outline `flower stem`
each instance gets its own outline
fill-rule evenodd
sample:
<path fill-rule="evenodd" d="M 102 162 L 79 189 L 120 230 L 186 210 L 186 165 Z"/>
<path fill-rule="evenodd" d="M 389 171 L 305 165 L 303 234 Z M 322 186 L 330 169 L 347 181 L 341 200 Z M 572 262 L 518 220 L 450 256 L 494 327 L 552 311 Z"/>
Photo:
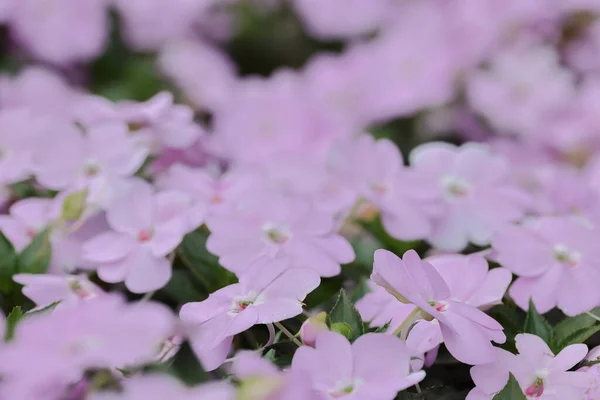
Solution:
<path fill-rule="evenodd" d="M 278 329 L 298 346 L 300 347 L 304 345 L 284 326 L 279 322 L 274 322 L 274 324 Z"/>
<path fill-rule="evenodd" d="M 598 321 L 600 321 L 600 317 L 588 311 L 589 312 L 586 312 L 587 315 Z"/>
<path fill-rule="evenodd" d="M 415 307 L 415 308 L 398 327 L 394 332 L 393 331 L 394 336 L 398 336 L 400 333 L 404 341 L 406 338 L 405 331 L 412 325 L 415 320 L 415 319 L 419 314 L 421 310 L 417 307 Z"/>

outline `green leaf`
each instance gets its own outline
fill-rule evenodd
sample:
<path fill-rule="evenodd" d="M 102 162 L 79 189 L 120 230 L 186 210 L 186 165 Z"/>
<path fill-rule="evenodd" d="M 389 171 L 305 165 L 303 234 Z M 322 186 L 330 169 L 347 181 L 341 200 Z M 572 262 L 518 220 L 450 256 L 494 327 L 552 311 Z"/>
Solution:
<path fill-rule="evenodd" d="M 523 392 L 514 376 L 511 372 L 507 383 L 503 390 L 496 394 L 493 398 L 493 400 L 527 400 Z"/>
<path fill-rule="evenodd" d="M 343 289 L 341 289 L 336 302 L 329 314 L 330 319 L 332 324 L 339 322 L 343 322 L 348 324 L 352 331 L 352 335 L 350 339 L 352 341 L 356 339 L 364 333 L 364 327 L 363 322 L 359 313 L 348 297 Z"/>
<path fill-rule="evenodd" d="M 185 342 L 175 356 L 173 363 L 171 365 L 171 371 L 187 385 L 195 385 L 209 380 L 210 376 L 204 369 L 194 354 L 189 343 Z"/>
<path fill-rule="evenodd" d="M 538 336 L 543 339 L 546 343 L 550 344 L 552 340 L 553 336 L 553 329 L 552 327 L 541 314 L 538 313 L 532 300 L 530 300 L 527 316 L 525 320 L 524 327 L 524 332 L 533 334 Z"/>
<path fill-rule="evenodd" d="M 223 268 L 218 261 L 218 257 L 210 253 L 206 248 L 206 241 L 209 233 L 202 229 L 199 229 L 186 235 L 178 249 L 178 254 L 182 262 L 192 274 L 196 280 L 204 286 L 209 293 L 211 293 L 221 288 L 236 282 L 235 275 Z"/>
<path fill-rule="evenodd" d="M 46 272 L 50 263 L 52 250 L 49 238 L 50 232 L 48 228 L 37 235 L 32 241 L 21 253 L 18 257 L 18 272 L 23 273 L 40 274 Z"/>
<path fill-rule="evenodd" d="M 331 324 L 331 331 L 336 332 L 344 336 L 348 339 L 350 339 L 353 337 L 353 333 L 352 329 L 348 323 L 344 322 L 336 322 Z"/>
<path fill-rule="evenodd" d="M 525 320 L 526 314 L 520 309 L 516 307 L 512 307 L 505 304 L 495 305 L 491 310 L 487 311 L 489 315 L 501 324 L 504 328 L 504 332 L 506 336 L 506 342 L 499 347 L 514 353 L 516 350 L 515 338 L 517 334 L 521 333 Z"/>
<path fill-rule="evenodd" d="M 569 345 L 584 342 L 597 332 L 600 331 L 600 322 L 586 313 L 567 318 L 557 324 L 554 328 L 554 337 L 552 349 L 556 353 Z M 600 315 L 600 307 L 599 307 L 589 312 L 595 315 Z"/>
<path fill-rule="evenodd" d="M 15 306 L 9 314 L 6 320 L 6 324 L 5 341 L 9 341 L 13 338 L 16 327 L 19 322 L 24 316 L 23 310 L 22 310 L 21 306 Z"/>
<path fill-rule="evenodd" d="M 383 333 L 387 332 L 388 329 L 391 323 L 391 320 L 387 322 L 382 326 L 378 327 L 374 332 L 375 333 Z"/>
<path fill-rule="evenodd" d="M 17 261 L 18 257 L 16 251 L 11 243 L 1 231 L 0 234 L 0 293 L 8 294 L 18 287 L 11 278 L 17 272 Z"/>
<path fill-rule="evenodd" d="M 63 300 L 59 300 L 59 301 L 54 302 L 40 309 L 28 311 L 25 315 L 28 316 L 39 315 L 44 313 L 53 311 L 56 307 Z"/>

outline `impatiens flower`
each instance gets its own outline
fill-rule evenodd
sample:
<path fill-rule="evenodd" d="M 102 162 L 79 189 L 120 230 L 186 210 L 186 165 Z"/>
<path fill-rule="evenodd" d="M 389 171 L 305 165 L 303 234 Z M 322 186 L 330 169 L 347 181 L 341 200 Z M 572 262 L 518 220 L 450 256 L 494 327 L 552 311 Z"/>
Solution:
<path fill-rule="evenodd" d="M 375 141 L 370 135 L 363 135 L 356 139 L 340 144 L 329 154 L 329 160 L 337 174 L 363 198 L 376 206 L 380 212 L 383 225 L 387 232 L 392 236 L 402 240 L 413 240 L 427 237 L 431 232 L 431 220 L 427 209 L 435 205 L 434 201 L 438 191 L 425 179 L 414 175 L 414 172 L 404 167 L 402 156 L 397 146 L 391 141 L 384 139 Z"/>
<path fill-rule="evenodd" d="M 18 324 L 13 340 L 1 349 L 0 368 L 3 378 L 2 384 L 17 385 L 21 383 L 39 387 L 45 384 L 52 388 L 59 388 L 79 380 L 86 369 L 117 368 L 125 368 L 150 362 L 157 353 L 161 342 L 173 334 L 175 327 L 175 320 L 169 309 L 160 304 L 148 302 L 127 305 L 119 296 L 107 296 L 99 297 L 93 301 L 83 302 L 75 307 L 63 308 L 61 312 L 43 313 L 27 317 Z"/>
<path fill-rule="evenodd" d="M 194 23 L 199 19 L 201 15 L 212 3 L 211 1 L 185 0 L 116 0 L 115 4 L 124 25 L 124 36 L 128 43 L 137 50 L 147 51 L 157 49 L 167 41 L 184 37 L 191 33 Z"/>
<path fill-rule="evenodd" d="M 447 143 L 433 142 L 418 146 L 410 155 L 410 163 L 414 170 L 425 179 L 432 179 L 438 188 L 438 204 L 441 208 L 440 214 L 433 222 L 433 231 L 428 240 L 438 248 L 446 250 L 462 250 L 469 242 L 483 246 L 489 244 L 492 237 L 502 226 L 519 219 L 524 215 L 529 198 L 519 189 L 509 182 L 509 164 L 502 156 L 492 154 L 485 145 L 470 143 L 457 147 Z"/>
<path fill-rule="evenodd" d="M 175 164 L 169 168 L 167 172 L 161 176 L 157 184 L 161 188 L 181 191 L 189 194 L 195 204 L 192 208 L 197 208 L 200 215 L 222 214 L 226 212 L 233 212 L 237 204 L 249 193 L 263 182 L 258 175 L 249 171 L 239 170 L 231 170 L 219 177 L 207 169 L 194 168 L 181 164 Z"/>
<path fill-rule="evenodd" d="M 600 295 L 595 284 L 600 278 L 600 250 L 595 242 L 596 229 L 576 219 L 567 217 L 544 217 L 521 226 L 509 226 L 501 230 L 493 241 L 493 247 L 496 252 L 496 260 L 503 266 L 519 276 L 510 289 L 510 295 L 522 309 L 527 310 L 530 298 L 534 302 L 536 309 L 543 314 L 556 306 L 568 315 L 576 315 L 590 310 L 600 304 Z"/>
<path fill-rule="evenodd" d="M 368 283 L 370 291 L 365 296 L 356 302 L 356 307 L 364 321 L 368 321 L 372 327 L 382 327 L 389 323 L 388 331 L 393 332 L 401 325 L 415 308 L 413 304 L 404 304 L 400 302 L 391 294 L 387 290 L 371 281 Z"/>
<path fill-rule="evenodd" d="M 593 383 L 593 377 L 584 372 L 567 372 L 583 359 L 587 352 L 587 346 L 583 344 L 576 344 L 568 346 L 555 356 L 548 346 L 540 337 L 529 334 L 520 334 L 515 337 L 518 354 L 514 355 L 502 349 L 496 349 L 498 355 L 493 363 L 474 366 L 471 370 L 471 375 L 477 387 L 467 395 L 467 400 L 491 400 L 497 392 L 501 391 L 508 381 L 510 372 L 514 375 L 527 399 L 556 400 L 561 399 L 586 400 L 585 392 Z"/>
<path fill-rule="evenodd" d="M 228 354 L 233 336 L 246 330 L 256 324 L 267 324 L 284 320 L 299 315 L 302 311 L 302 302 L 306 295 L 316 288 L 320 282 L 319 275 L 310 269 L 290 268 L 288 259 L 277 259 L 275 260 L 261 260 L 252 266 L 251 272 L 240 277 L 240 282 L 221 289 L 211 294 L 208 299 L 202 302 L 184 304 L 180 312 L 181 319 L 190 325 L 189 334 L 192 347 L 206 370 L 213 370 L 220 366 Z"/>
<path fill-rule="evenodd" d="M 193 112 L 188 106 L 174 104 L 173 94 L 166 92 L 160 92 L 145 103 L 123 102 L 119 104 L 121 118 L 128 123 L 133 137 L 138 139 L 141 143 L 145 144 L 150 152 L 155 153 L 164 147 L 179 148 L 185 148 L 192 145 L 203 133 L 201 126 L 195 123 Z"/>
<path fill-rule="evenodd" d="M 330 215 L 316 210 L 308 203 L 300 199 L 274 195 L 268 196 L 250 196 L 233 212 L 214 216 L 208 219 L 207 224 L 212 233 L 207 241 L 207 249 L 220 257 L 220 264 L 237 274 L 244 273 L 244 269 L 258 257 L 263 255 L 289 257 L 294 267 L 312 268 L 324 277 L 334 276 L 340 273 L 341 265 L 354 260 L 354 252 L 348 241 L 334 232 L 334 221 Z"/>
<path fill-rule="evenodd" d="M 36 138 L 40 129 L 39 124 L 33 117 L 29 111 L 25 109 L 17 108 L 19 109 L 2 109 L 0 112 L 0 180 L 3 184 L 16 182 L 27 179 L 33 172 L 33 158 L 36 148 Z"/>
<path fill-rule="evenodd" d="M 475 254 L 467 255 L 454 254 L 434 256 L 424 260 L 434 266 L 449 288 L 451 299 L 482 310 L 486 310 L 497 304 L 501 304 L 506 291 L 512 280 L 511 272 L 503 268 L 496 268 L 489 270 L 488 264 L 482 254 Z M 430 321 L 424 320 L 418 321 L 410 331 L 406 342 L 409 349 L 417 353 L 428 350 L 432 346 L 443 341 L 440 323 L 435 319 Z M 430 351 L 431 357 L 435 360 L 434 352 Z M 405 307 L 409 305 L 399 304 Z"/>
<path fill-rule="evenodd" d="M 588 388 L 586 392 L 587 400 L 600 400 L 600 364 L 592 364 L 594 365 L 581 367 L 576 371 L 583 372 L 589 375 L 593 382 Z M 598 346 L 591 350 L 585 358 L 585 361 L 594 362 L 600 361 L 600 347 Z"/>
<path fill-rule="evenodd" d="M 495 352 L 490 340 L 502 344 L 505 340 L 502 326 L 493 319 L 475 307 L 466 303 L 453 298 L 446 282 L 433 266 L 426 261 L 422 261 L 414 250 L 407 251 L 401 259 L 389 251 L 378 249 L 375 253 L 374 269 L 370 279 L 378 285 L 384 288 L 401 302 L 413 304 L 421 310 L 422 317 L 427 320 L 436 320 L 439 325 L 441 338 L 435 339 L 424 337 L 422 342 L 412 347 L 418 352 L 424 352 L 433 349 L 442 339 L 450 353 L 461 362 L 477 365 L 493 361 Z M 418 324 L 413 330 L 418 328 Z"/>
<path fill-rule="evenodd" d="M 38 152 L 36 159 L 36 176 L 39 182 L 47 188 L 56 189 L 62 189 L 88 186 L 100 178 L 126 178 L 131 176 L 140 168 L 148 153 L 145 149 L 137 145 L 135 141 L 129 134 L 126 124 L 114 122 L 100 124 L 82 131 L 74 125 L 64 125 L 56 137 L 46 138 L 43 142 L 43 151 Z"/>
<path fill-rule="evenodd" d="M 229 384 L 225 382 L 203 384 L 195 387 L 189 387 L 185 386 L 174 378 L 167 375 L 157 375 L 136 376 L 123 382 L 123 391 L 108 390 L 101 392 L 93 393 L 89 400 L 162 400 L 166 399 L 179 400 L 196 400 L 200 399 L 215 400 L 235 400 L 235 389 Z"/>
<path fill-rule="evenodd" d="M 409 354 L 403 342 L 397 337 L 390 335 L 370 333 L 360 337 L 351 345 L 343 335 L 332 332 L 322 332 L 317 338 L 315 348 L 305 346 L 298 349 L 294 355 L 292 363 L 292 371 L 301 371 L 309 375 L 313 391 L 325 398 L 356 400 L 360 399 L 389 400 L 394 399 L 398 391 L 409 387 L 421 381 L 426 376 L 424 371 L 411 373 L 409 363 L 410 359 Z"/>
<path fill-rule="evenodd" d="M 490 269 L 484 255 L 479 253 L 469 255 L 451 254 L 428 257 L 424 260 L 433 265 L 448 286 L 453 299 L 469 304 L 485 311 L 495 305 L 500 304 L 512 279 L 512 275 L 510 271 L 504 268 L 496 268 Z"/>
<path fill-rule="evenodd" d="M 65 65 L 70 63 L 90 60 L 102 51 L 109 33 L 108 0 L 54 0 L 49 3 L 44 0 L 20 0 L 14 2 L 11 12 L 9 22 L 15 38 L 29 50 L 36 58 L 53 63 Z"/>
<path fill-rule="evenodd" d="M 198 40 L 177 40 L 169 43 L 162 47 L 158 59 L 158 65 L 162 73 L 173 81 L 185 95 L 186 99 L 190 101 L 195 109 L 213 111 L 225 106 L 234 89 L 236 82 L 236 73 L 234 64 L 217 48 L 207 43 L 203 43 Z"/>
<path fill-rule="evenodd" d="M 106 211 L 106 217 L 110 230 L 100 234 L 86 242 L 83 247 L 84 259 L 98 266 L 98 275 L 102 280 L 112 283 L 124 281 L 128 289 L 135 293 L 143 293 L 158 289 L 165 285 L 171 277 L 171 266 L 166 256 L 175 249 L 189 230 L 189 224 L 187 220 L 187 208 L 191 202 L 185 193 L 170 191 L 154 193 L 150 184 L 137 179 L 129 190 L 111 204 Z"/>
<path fill-rule="evenodd" d="M 319 400 L 322 398 L 312 391 L 308 377 L 308 375 L 300 371 L 290 370 L 283 372 L 279 370 L 272 364 L 254 352 L 246 351 L 236 353 L 232 366 L 231 371 L 237 378 L 241 380 L 237 395 L 237 400 L 257 400 L 261 399 L 278 400 Z"/>
<path fill-rule="evenodd" d="M 4 235 L 8 238 L 16 250 L 20 252 L 39 234 L 47 228 L 58 217 L 57 213 L 52 214 L 52 200 L 40 198 L 24 199 L 12 205 L 9 211 L 9 215 L 0 215 L 0 229 Z"/>
<path fill-rule="evenodd" d="M 77 305 L 82 301 L 90 300 L 103 295 L 104 291 L 94 283 L 90 282 L 86 275 L 71 275 L 29 274 L 18 274 L 13 276 L 13 280 L 18 283 L 24 285 L 23 294 L 33 301 L 37 306 L 42 308 L 53 303 L 59 302 L 58 307 L 72 306 Z"/>

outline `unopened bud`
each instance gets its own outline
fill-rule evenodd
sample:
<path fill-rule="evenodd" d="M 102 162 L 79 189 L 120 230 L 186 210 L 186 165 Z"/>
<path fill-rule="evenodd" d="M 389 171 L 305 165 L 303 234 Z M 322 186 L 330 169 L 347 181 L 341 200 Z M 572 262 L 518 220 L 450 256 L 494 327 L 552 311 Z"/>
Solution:
<path fill-rule="evenodd" d="M 88 194 L 87 188 L 73 193 L 66 197 L 63 202 L 61 214 L 61 218 L 66 221 L 73 221 L 78 219 L 84 211 Z"/>
<path fill-rule="evenodd" d="M 239 386 L 236 399 L 239 400 L 263 400 L 269 398 L 281 388 L 283 382 L 281 378 L 274 376 L 266 377 L 268 376 L 258 376 L 254 377 L 250 377 L 243 380 Z"/>
<path fill-rule="evenodd" d="M 320 313 L 307 319 L 302 325 L 300 329 L 300 337 L 303 343 L 309 346 L 314 347 L 317 335 L 321 332 L 330 330 L 329 329 L 326 322 L 327 318 L 327 314 L 324 312 Z"/>

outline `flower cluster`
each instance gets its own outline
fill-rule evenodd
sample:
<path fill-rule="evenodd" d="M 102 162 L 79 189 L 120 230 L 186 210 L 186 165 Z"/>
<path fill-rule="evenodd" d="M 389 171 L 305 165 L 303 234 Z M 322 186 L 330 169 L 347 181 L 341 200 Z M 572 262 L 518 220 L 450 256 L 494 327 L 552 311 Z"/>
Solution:
<path fill-rule="evenodd" d="M 472 365 L 466 399 L 600 399 L 599 350 L 587 351 L 600 327 L 600 251 L 595 242 L 600 230 L 600 119 L 595 107 L 600 98 L 600 3 L 596 0 L 288 0 L 0 0 L 0 75 L 0 329 L 5 335 L 0 347 L 0 399 L 31 400 L 209 399 L 222 400 L 394 400 L 399 393 L 430 392 L 455 384 L 429 368 L 439 361 Z"/>

